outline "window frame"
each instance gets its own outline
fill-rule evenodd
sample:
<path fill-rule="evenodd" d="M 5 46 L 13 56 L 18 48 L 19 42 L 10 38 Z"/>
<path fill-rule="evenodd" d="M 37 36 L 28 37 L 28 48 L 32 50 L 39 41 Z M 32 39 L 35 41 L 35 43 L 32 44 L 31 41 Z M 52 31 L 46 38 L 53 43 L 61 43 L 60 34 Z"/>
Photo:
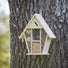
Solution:
<path fill-rule="evenodd" d="M 31 54 L 32 52 L 32 42 L 40 42 L 40 54 L 41 52 L 41 29 L 38 30 L 40 30 L 39 34 L 40 32 L 40 39 L 38 40 L 33 40 L 33 31 L 34 29 L 31 29 Z M 35 30 L 36 30 L 37 29 L 35 29 Z"/>

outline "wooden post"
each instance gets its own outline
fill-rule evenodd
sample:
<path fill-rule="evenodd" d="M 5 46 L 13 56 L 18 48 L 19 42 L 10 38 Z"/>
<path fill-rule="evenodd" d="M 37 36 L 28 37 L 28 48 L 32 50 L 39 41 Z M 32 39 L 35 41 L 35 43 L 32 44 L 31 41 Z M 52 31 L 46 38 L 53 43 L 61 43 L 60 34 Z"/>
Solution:
<path fill-rule="evenodd" d="M 44 51 L 42 52 L 47 54 L 48 53 L 51 41 L 51 37 L 50 39 L 48 35 L 47 34 L 46 38 L 43 50 Z"/>

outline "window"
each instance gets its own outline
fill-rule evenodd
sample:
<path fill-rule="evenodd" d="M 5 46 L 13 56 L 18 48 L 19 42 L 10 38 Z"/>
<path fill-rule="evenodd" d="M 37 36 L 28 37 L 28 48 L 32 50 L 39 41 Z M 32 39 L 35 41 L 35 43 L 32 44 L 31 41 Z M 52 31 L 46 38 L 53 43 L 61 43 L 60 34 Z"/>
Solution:
<path fill-rule="evenodd" d="M 34 22 L 37 27 L 39 25 L 35 22 Z"/>
<path fill-rule="evenodd" d="M 33 40 L 40 40 L 40 29 L 33 29 L 32 33 L 33 35 Z"/>

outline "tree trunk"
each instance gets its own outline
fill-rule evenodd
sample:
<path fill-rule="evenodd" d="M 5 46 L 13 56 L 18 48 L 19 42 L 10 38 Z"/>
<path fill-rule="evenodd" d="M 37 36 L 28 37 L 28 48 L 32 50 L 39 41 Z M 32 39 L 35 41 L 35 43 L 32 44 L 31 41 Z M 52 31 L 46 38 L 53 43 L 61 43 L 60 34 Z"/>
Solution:
<path fill-rule="evenodd" d="M 68 64 L 68 1 L 66 0 L 9 0 L 10 14 L 10 36 L 11 34 L 10 43 L 11 55 L 11 59 L 10 68 L 67 68 L 68 66 L 67 62 Z M 26 42 L 22 43 L 22 40 L 21 40 L 17 37 L 20 36 L 21 33 L 24 29 L 28 22 L 32 17 L 34 13 L 38 13 L 42 15 L 46 21 L 47 23 L 50 27 L 52 31 L 53 31 L 57 38 L 54 40 L 52 40 L 49 52 L 51 54 L 48 56 L 44 55 L 46 56 L 41 55 L 43 56 L 28 56 L 26 55 L 27 51 L 25 43 Z"/>

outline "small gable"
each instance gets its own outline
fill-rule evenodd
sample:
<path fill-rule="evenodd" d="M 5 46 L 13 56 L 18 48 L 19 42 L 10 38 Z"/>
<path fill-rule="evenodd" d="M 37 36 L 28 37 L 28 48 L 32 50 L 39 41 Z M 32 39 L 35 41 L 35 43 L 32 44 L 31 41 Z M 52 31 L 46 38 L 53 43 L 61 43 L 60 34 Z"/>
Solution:
<path fill-rule="evenodd" d="M 38 22 L 37 18 L 34 17 L 34 18 L 29 25 L 28 28 L 36 28 L 34 29 L 39 28 L 43 28 L 39 21 Z"/>
<path fill-rule="evenodd" d="M 40 14 L 34 14 L 34 15 L 30 21 L 29 20 L 28 24 L 24 30 L 19 37 L 20 39 L 24 39 L 24 34 L 27 29 L 39 29 L 37 28 L 41 29 L 42 27 L 50 38 L 56 38 L 56 37 L 49 27 L 46 22 Z"/>

